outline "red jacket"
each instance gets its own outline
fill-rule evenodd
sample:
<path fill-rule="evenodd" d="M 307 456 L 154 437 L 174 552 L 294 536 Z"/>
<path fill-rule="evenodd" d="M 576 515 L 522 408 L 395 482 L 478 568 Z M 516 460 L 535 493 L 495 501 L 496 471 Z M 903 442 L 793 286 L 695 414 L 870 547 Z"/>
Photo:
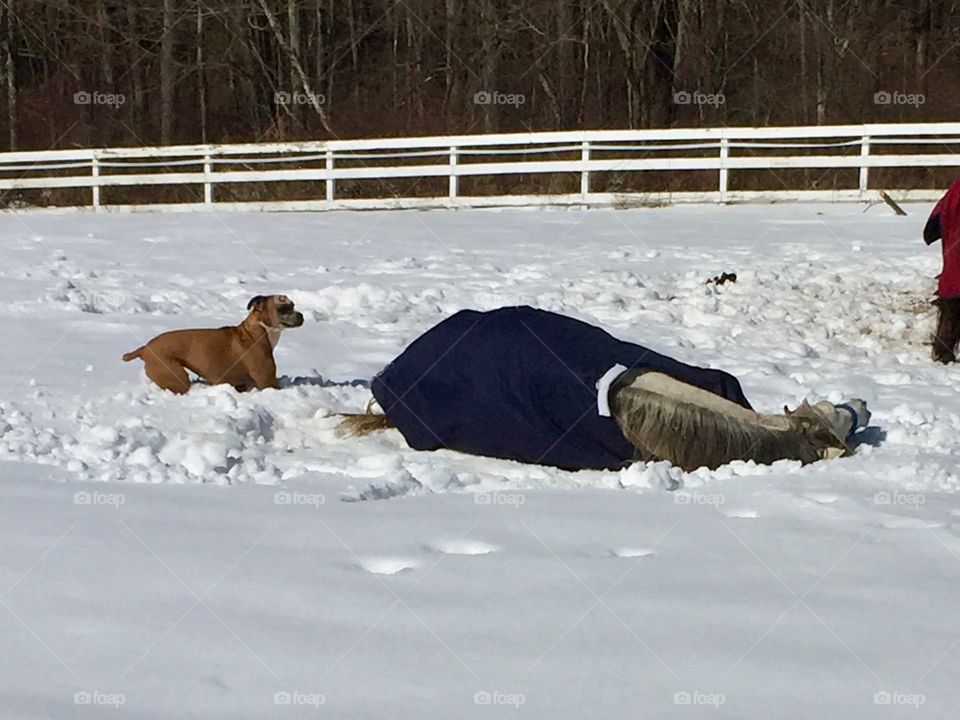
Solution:
<path fill-rule="evenodd" d="M 960 296 L 960 179 L 957 179 L 933 209 L 924 229 L 924 240 L 928 245 L 942 238 L 943 269 L 939 277 L 938 294 L 941 300 Z"/>

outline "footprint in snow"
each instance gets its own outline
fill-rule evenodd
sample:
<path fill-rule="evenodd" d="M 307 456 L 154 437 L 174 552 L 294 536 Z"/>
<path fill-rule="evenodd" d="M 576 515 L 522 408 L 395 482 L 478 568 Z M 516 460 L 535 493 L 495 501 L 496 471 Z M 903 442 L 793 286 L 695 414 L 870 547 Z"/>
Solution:
<path fill-rule="evenodd" d="M 803 497 L 814 502 L 821 504 L 830 504 L 836 501 L 839 497 L 838 495 L 824 492 L 810 492 L 804 494 Z"/>
<path fill-rule="evenodd" d="M 946 524 L 942 522 L 905 517 L 891 517 L 884 520 L 880 523 L 881 527 L 888 529 L 927 529 L 943 527 Z"/>
<path fill-rule="evenodd" d="M 371 557 L 360 560 L 360 567 L 369 573 L 381 575 L 393 575 L 405 571 L 414 570 L 420 563 L 406 558 L 390 557 Z"/>
<path fill-rule="evenodd" d="M 433 545 L 431 549 L 445 554 L 456 555 L 483 555 L 495 552 L 500 549 L 498 547 L 481 541 L 471 540 L 459 540 L 455 541 L 439 542 Z"/>
<path fill-rule="evenodd" d="M 719 512 L 728 518 L 741 519 L 754 519 L 760 517 L 759 511 L 741 508 L 723 508 Z"/>
<path fill-rule="evenodd" d="M 636 558 L 649 556 L 655 554 L 653 549 L 642 547 L 620 547 L 616 548 L 612 548 L 610 552 L 614 557 L 629 558 Z"/>

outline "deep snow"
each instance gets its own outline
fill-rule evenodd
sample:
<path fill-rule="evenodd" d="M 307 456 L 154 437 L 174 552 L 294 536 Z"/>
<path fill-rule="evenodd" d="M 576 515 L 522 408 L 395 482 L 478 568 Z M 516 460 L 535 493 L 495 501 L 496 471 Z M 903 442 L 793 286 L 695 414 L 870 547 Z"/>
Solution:
<path fill-rule="evenodd" d="M 938 254 L 919 240 L 928 204 L 899 219 L 882 207 L 785 205 L 757 207 L 687 207 L 622 211 L 370 212 L 363 214 L 1 215 L 0 367 L 0 717 L 354 717 L 952 717 L 959 701 L 960 621 L 951 590 L 960 574 L 957 369 L 931 364 L 927 346 Z M 366 405 L 366 380 L 418 334 L 457 309 L 523 303 L 572 314 L 682 360 L 732 371 L 758 410 L 822 398 L 865 397 L 874 419 L 855 457 L 811 466 L 734 464 L 716 471 L 684 474 L 661 463 L 613 472 L 566 472 L 450 453 L 411 452 L 394 431 L 360 441 L 337 438 L 334 413 Z M 305 327 L 285 333 L 276 352 L 284 389 L 239 395 L 223 387 L 196 387 L 184 398 L 147 386 L 140 363 L 123 364 L 118 357 L 164 329 L 237 323 L 251 295 L 286 292 L 307 316 Z M 714 288 L 703 281 L 728 270 L 738 282 Z"/>

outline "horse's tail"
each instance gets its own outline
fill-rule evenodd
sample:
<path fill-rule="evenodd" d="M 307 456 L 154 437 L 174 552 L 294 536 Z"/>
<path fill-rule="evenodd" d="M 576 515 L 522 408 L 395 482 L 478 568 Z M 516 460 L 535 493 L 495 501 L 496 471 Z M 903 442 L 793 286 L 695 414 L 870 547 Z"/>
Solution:
<path fill-rule="evenodd" d="M 373 399 L 364 413 L 345 413 L 341 415 L 342 419 L 336 428 L 342 436 L 362 437 L 376 432 L 395 427 L 385 414 L 372 412 Z"/>
<path fill-rule="evenodd" d="M 371 413 L 358 413 L 354 414 L 342 414 L 342 419 L 338 425 L 337 429 L 340 434 L 346 436 L 362 437 L 372 433 L 394 427 L 386 415 Z"/>
<path fill-rule="evenodd" d="M 143 352 L 145 348 L 143 345 L 135 350 L 127 353 L 122 356 L 122 360 L 126 362 L 133 361 L 131 360 L 141 358 Z"/>

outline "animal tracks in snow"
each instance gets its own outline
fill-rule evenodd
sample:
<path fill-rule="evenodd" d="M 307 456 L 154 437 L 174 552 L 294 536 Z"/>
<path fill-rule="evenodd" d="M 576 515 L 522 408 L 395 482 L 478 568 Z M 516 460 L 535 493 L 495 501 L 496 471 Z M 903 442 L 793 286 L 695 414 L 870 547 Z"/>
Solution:
<path fill-rule="evenodd" d="M 834 493 L 822 492 L 808 492 L 803 494 L 803 497 L 818 504 L 831 504 L 835 502 L 839 499 L 839 495 Z"/>
<path fill-rule="evenodd" d="M 392 575 L 415 570 L 424 564 L 424 560 L 405 556 L 367 556 L 359 560 L 359 567 L 367 572 L 378 575 Z M 425 553 L 441 553 L 445 555 L 474 556 L 491 554 L 501 550 L 498 546 L 481 541 L 466 539 L 436 541 L 424 546 Z"/>
<path fill-rule="evenodd" d="M 469 556 L 490 554 L 500 550 L 497 546 L 480 541 L 461 539 L 454 541 L 441 541 L 429 546 L 430 549 L 444 554 L 453 555 L 464 555 Z"/>
<path fill-rule="evenodd" d="M 421 563 L 415 560 L 398 557 L 368 557 L 360 560 L 360 567 L 364 570 L 370 573 L 380 575 L 392 575 L 406 571 L 411 571 L 418 567 Z"/>
<path fill-rule="evenodd" d="M 612 556 L 623 558 L 638 558 L 656 554 L 653 549 L 645 547 L 618 547 L 609 549 Z"/>
<path fill-rule="evenodd" d="M 483 541 L 466 539 L 438 540 L 424 546 L 426 552 L 460 556 L 475 556 L 488 555 L 501 551 L 500 547 Z M 359 567 L 369 573 L 379 575 L 394 575 L 415 570 L 423 565 L 424 561 L 408 557 L 394 556 L 368 556 L 359 560 Z M 643 546 L 615 546 L 608 549 L 609 557 L 636 559 L 656 555 L 654 548 Z"/>
<path fill-rule="evenodd" d="M 744 508 L 721 508 L 719 512 L 726 517 L 736 519 L 755 519 L 760 517 L 760 513 L 756 510 Z"/>
<path fill-rule="evenodd" d="M 917 518 L 898 516 L 891 516 L 879 522 L 881 528 L 894 530 L 909 529 L 931 529 L 944 527 L 945 523 L 938 521 L 921 518 Z"/>

